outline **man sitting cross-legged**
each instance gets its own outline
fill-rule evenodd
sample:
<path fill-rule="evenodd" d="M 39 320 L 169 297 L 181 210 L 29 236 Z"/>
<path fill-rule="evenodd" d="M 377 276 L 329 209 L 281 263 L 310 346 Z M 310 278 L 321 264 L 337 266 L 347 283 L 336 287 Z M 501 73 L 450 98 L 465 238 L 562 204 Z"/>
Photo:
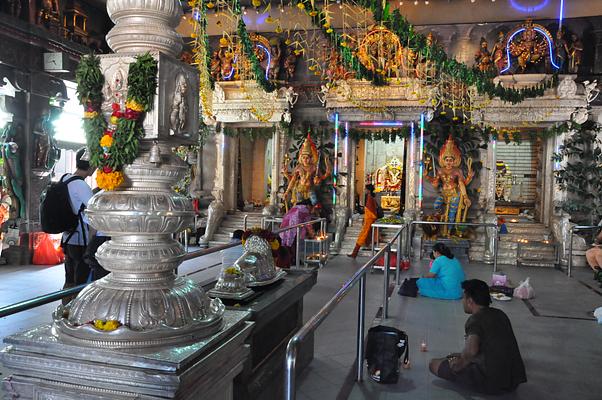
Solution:
<path fill-rule="evenodd" d="M 511 324 L 505 313 L 498 309 L 489 307 L 491 303 L 488 284 L 480 280 L 474 279 L 462 282 L 463 296 L 462 301 L 465 313 L 471 314 L 465 325 L 465 345 L 462 353 L 451 354 L 444 358 L 431 360 L 429 367 L 431 372 L 441 378 L 452 381 L 482 393 L 497 394 L 515 390 L 519 384 L 527 381 L 524 366 Z"/>

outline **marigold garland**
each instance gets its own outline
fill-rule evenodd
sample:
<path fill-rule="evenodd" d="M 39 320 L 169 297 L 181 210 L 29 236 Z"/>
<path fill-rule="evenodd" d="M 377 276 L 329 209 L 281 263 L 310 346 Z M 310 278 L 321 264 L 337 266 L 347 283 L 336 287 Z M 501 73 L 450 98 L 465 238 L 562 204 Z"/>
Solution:
<path fill-rule="evenodd" d="M 78 98 L 85 109 L 84 114 L 84 128 L 86 135 L 91 165 L 98 168 L 96 181 L 99 187 L 105 190 L 114 190 L 124 182 L 124 178 L 122 170 L 124 165 L 131 164 L 138 155 L 138 144 L 144 133 L 142 123 L 145 113 L 152 109 L 156 87 L 157 61 L 147 53 L 136 57 L 135 61 L 130 64 L 128 75 L 128 90 L 125 110 L 121 110 L 120 104 L 112 103 L 112 112 L 107 123 L 102 114 L 102 88 L 104 84 L 104 79 L 100 66 L 100 59 L 93 55 L 82 57 L 76 73 L 76 78 L 78 85 Z"/>

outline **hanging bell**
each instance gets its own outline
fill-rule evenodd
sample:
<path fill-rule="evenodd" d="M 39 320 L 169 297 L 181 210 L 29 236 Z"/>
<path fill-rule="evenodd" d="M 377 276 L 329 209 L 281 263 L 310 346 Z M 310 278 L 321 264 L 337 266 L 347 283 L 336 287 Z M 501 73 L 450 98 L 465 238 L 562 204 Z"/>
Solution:
<path fill-rule="evenodd" d="M 158 144 L 158 142 L 154 142 L 153 146 L 151 147 L 148 161 L 151 163 L 160 163 L 161 161 L 161 157 L 160 150 Z"/>
<path fill-rule="evenodd" d="M 83 161 L 90 161 L 90 152 L 88 147 L 86 145 L 84 152 L 81 157 L 80 160 Z"/>

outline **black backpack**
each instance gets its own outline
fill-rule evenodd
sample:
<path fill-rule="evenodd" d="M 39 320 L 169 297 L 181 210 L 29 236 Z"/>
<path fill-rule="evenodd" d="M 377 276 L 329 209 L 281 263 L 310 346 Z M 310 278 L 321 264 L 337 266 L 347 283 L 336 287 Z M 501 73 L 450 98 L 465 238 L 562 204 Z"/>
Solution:
<path fill-rule="evenodd" d="M 64 181 L 65 176 L 64 174 L 58 182 L 51 183 L 41 195 L 40 212 L 40 218 L 42 230 L 47 233 L 56 234 L 65 232 L 69 232 L 73 233 L 78 227 L 78 223 L 82 220 L 81 213 L 85 207 L 83 204 L 78 213 L 74 215 L 71 205 L 68 188 L 68 184 L 75 180 L 84 180 L 84 178 L 79 176 L 74 176 Z"/>
<path fill-rule="evenodd" d="M 408 337 L 406 333 L 395 328 L 380 325 L 369 329 L 366 350 L 366 356 L 368 371 L 371 377 L 375 382 L 382 383 L 397 383 L 399 377 L 400 359 L 403 354 L 404 356 L 403 361 L 404 365 L 409 364 L 409 348 Z"/>

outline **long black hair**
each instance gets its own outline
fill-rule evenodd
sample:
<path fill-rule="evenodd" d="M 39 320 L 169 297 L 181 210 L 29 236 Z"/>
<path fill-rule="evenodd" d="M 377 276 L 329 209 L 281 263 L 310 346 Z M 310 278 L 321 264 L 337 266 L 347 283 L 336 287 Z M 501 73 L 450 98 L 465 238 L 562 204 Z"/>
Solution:
<path fill-rule="evenodd" d="M 454 256 L 449 248 L 444 244 L 440 242 L 437 242 L 433 247 L 433 252 L 437 252 L 445 256 L 450 259 L 454 259 Z"/>
<path fill-rule="evenodd" d="M 374 198 L 375 196 L 375 186 L 372 184 L 367 184 L 365 187 L 365 189 L 369 191 L 371 196 Z"/>

